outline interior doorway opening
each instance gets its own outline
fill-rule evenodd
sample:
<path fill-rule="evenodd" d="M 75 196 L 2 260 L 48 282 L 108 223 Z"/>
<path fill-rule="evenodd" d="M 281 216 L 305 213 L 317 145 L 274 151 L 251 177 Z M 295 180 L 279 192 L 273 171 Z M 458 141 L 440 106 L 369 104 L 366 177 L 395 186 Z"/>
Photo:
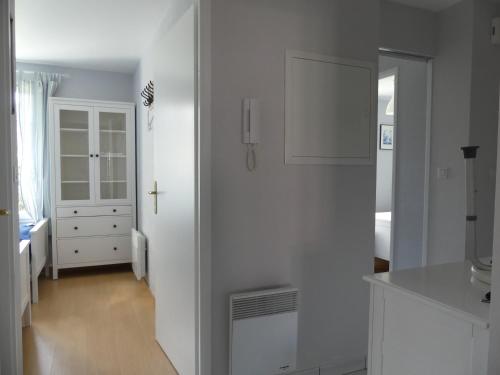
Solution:
<path fill-rule="evenodd" d="M 6 196 L 9 221 L 0 222 L 2 233 L 9 231 L 8 239 L 13 259 L 7 271 L 13 296 L 3 299 L 16 323 L 5 339 L 16 343 L 8 373 L 36 374 L 41 373 L 201 373 L 208 348 L 200 341 L 209 342 L 205 316 L 200 315 L 200 309 L 209 310 L 200 293 L 210 294 L 209 286 L 200 285 L 209 269 L 201 264 L 199 249 L 205 237 L 198 234 L 208 219 L 200 219 L 198 195 L 200 169 L 195 156 L 209 144 L 197 141 L 200 117 L 198 87 L 198 3 L 194 1 L 175 6 L 159 1 L 144 4 L 125 0 L 118 5 L 111 1 L 100 2 L 98 10 L 75 1 L 51 0 L 40 9 L 32 0 L 10 0 L 10 19 L 9 70 L 11 77 L 3 80 L 13 87 L 3 93 L 12 99 L 12 108 L 7 109 L 12 120 L 4 150 L 10 154 L 0 166 L 5 182 L 16 171 L 11 192 Z M 159 280 L 153 294 L 140 273 L 133 274 L 131 264 L 135 262 L 133 234 L 136 229 L 146 234 L 156 273 L 148 273 L 148 281 Z M 153 170 L 148 151 L 165 136 L 170 131 L 168 140 L 183 151 L 173 155 L 164 154 Z M 169 127 L 155 131 L 154 117 L 161 124 L 174 122 L 186 132 L 182 134 Z M 167 196 L 165 176 L 180 182 L 178 190 L 170 189 Z M 155 180 L 159 181 L 159 190 L 151 189 Z M 158 210 L 154 209 L 152 195 L 157 199 Z M 165 224 L 166 211 L 171 221 Z"/>
<path fill-rule="evenodd" d="M 379 79 L 377 133 L 377 168 L 375 230 L 375 254 L 374 269 L 375 273 L 417 267 L 425 265 L 426 249 L 428 199 L 427 194 L 428 189 L 430 133 L 430 95 L 432 66 L 429 59 L 392 53 L 382 53 L 379 58 Z"/>

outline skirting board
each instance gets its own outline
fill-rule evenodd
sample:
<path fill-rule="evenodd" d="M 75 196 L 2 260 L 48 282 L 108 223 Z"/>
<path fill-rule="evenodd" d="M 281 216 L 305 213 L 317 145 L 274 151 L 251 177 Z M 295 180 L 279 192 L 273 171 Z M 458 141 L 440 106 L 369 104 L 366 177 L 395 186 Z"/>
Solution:
<path fill-rule="evenodd" d="M 363 357 L 363 359 L 349 361 L 340 365 L 340 364 L 325 365 L 320 367 L 320 375 L 348 375 L 355 374 L 360 371 L 366 369 L 366 361 Z"/>
<path fill-rule="evenodd" d="M 289 375 L 320 375 L 319 368 L 315 368 L 313 369 L 305 370 L 297 372 L 294 372 Z"/>
<path fill-rule="evenodd" d="M 338 364 L 324 365 L 320 367 L 291 373 L 290 375 L 366 375 L 366 362 L 364 358 L 359 360 L 351 361 L 340 365 Z"/>

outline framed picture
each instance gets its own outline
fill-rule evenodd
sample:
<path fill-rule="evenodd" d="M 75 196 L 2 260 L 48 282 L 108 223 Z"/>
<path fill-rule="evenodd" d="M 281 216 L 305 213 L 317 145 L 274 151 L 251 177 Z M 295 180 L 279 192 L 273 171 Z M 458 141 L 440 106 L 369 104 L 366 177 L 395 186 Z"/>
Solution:
<path fill-rule="evenodd" d="M 392 150 L 393 148 L 393 138 L 394 126 L 389 124 L 380 124 L 380 135 L 379 148 L 382 150 Z"/>

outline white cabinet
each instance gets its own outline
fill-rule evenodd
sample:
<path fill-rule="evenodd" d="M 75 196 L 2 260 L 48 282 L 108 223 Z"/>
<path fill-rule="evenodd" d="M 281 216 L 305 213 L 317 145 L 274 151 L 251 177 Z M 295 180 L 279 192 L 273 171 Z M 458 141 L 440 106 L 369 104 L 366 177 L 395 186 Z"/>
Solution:
<path fill-rule="evenodd" d="M 412 375 L 429 374 L 452 375 L 486 375 L 489 343 L 489 306 L 481 302 L 483 292 L 470 283 L 470 265 L 462 263 L 438 266 L 373 275 L 365 278 L 371 285 L 370 330 L 368 361 L 368 375 Z"/>
<path fill-rule="evenodd" d="M 54 153 L 56 200 L 57 205 L 69 205 L 118 203 L 122 202 L 126 203 L 132 201 L 132 194 L 134 178 L 134 142 L 133 105 L 101 105 L 93 105 L 87 102 L 83 103 L 58 99 L 51 99 L 54 129 Z"/>
<path fill-rule="evenodd" d="M 49 105 L 50 127 L 51 173 L 52 220 L 54 224 L 53 234 L 53 277 L 57 278 L 58 269 L 91 265 L 130 262 L 130 251 L 122 251 L 111 256 L 106 251 L 106 241 L 109 236 L 122 236 L 122 241 L 129 241 L 131 228 L 135 226 L 135 141 L 134 104 L 61 98 L 50 98 Z M 70 257 L 66 241 L 60 240 L 67 237 L 77 238 L 78 248 Z"/>

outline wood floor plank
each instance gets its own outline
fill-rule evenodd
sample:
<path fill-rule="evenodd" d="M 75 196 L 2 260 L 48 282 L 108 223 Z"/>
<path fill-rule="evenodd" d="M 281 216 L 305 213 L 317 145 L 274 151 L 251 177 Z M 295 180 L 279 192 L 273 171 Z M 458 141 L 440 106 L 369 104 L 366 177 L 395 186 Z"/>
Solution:
<path fill-rule="evenodd" d="M 154 300 L 146 284 L 135 279 L 132 272 L 126 269 L 117 270 L 84 270 L 63 275 L 57 280 L 41 279 L 39 284 L 40 302 L 33 306 L 32 326 L 23 329 L 24 366 L 26 375 L 127 375 L 148 374 L 177 375 L 176 371 L 155 340 L 154 331 Z"/>

